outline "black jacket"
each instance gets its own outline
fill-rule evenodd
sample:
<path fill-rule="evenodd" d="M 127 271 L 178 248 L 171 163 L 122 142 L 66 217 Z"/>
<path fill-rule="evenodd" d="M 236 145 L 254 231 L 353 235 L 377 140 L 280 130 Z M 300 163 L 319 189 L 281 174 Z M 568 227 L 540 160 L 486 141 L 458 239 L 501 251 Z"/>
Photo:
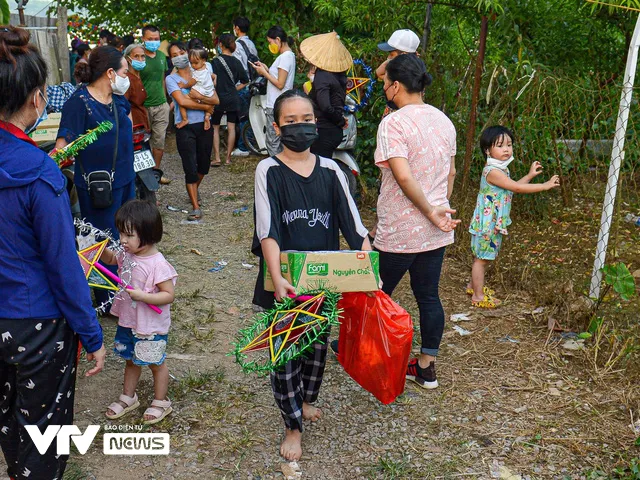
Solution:
<path fill-rule="evenodd" d="M 317 69 L 313 82 L 310 95 L 313 102 L 318 128 L 337 127 L 341 127 L 345 126 L 344 109 L 346 93 L 347 79 L 345 72 L 335 73 Z"/>

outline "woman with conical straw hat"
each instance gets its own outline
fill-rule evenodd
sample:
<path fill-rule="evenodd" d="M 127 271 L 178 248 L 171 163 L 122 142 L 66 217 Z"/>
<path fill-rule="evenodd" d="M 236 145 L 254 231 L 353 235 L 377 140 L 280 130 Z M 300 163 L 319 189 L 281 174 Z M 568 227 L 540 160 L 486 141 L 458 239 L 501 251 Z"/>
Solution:
<path fill-rule="evenodd" d="M 333 152 L 343 140 L 343 130 L 347 125 L 346 120 L 343 116 L 347 85 L 346 71 L 353 65 L 353 58 L 341 41 L 336 32 L 331 32 L 325 34 L 315 35 L 304 40 L 300 45 L 300 51 L 307 61 L 317 68 L 313 80 L 310 96 L 313 101 L 316 116 L 319 137 L 311 147 L 311 152 L 323 157 L 332 158 Z"/>

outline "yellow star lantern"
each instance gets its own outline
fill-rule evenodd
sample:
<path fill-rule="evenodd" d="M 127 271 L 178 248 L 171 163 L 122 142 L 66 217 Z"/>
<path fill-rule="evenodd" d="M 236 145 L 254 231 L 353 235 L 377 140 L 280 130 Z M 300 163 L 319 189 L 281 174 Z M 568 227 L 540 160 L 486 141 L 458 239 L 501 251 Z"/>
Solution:
<path fill-rule="evenodd" d="M 362 89 L 365 85 L 371 81 L 371 79 L 366 77 L 357 77 L 354 66 L 350 66 L 352 67 L 347 71 L 347 89 L 346 93 L 359 105 L 362 101 Z"/>
<path fill-rule="evenodd" d="M 286 347 L 297 341 L 301 336 L 315 326 L 320 322 L 326 321 L 326 317 L 318 314 L 324 300 L 324 293 L 321 293 L 305 301 L 296 307 L 289 310 L 278 311 L 275 315 L 272 323 L 252 341 L 239 351 L 244 352 L 248 352 L 266 349 L 268 348 L 270 354 L 271 362 L 275 364 Z"/>
<path fill-rule="evenodd" d="M 119 291 L 119 288 L 112 282 L 95 266 L 107 245 L 109 240 L 104 240 L 82 250 L 78 252 L 78 256 L 89 285 L 91 287 L 115 291 Z"/>

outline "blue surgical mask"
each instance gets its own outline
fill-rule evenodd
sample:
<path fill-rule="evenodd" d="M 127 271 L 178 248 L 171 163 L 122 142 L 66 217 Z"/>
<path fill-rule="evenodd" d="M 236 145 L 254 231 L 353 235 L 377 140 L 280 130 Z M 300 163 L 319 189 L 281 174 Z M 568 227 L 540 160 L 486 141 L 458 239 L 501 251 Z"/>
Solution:
<path fill-rule="evenodd" d="M 31 133 L 36 130 L 36 129 L 40 123 L 48 118 L 47 109 L 48 105 L 48 101 L 44 96 L 42 92 L 43 91 L 38 90 L 38 94 L 42 97 L 45 102 L 44 110 L 43 110 L 42 114 L 39 114 L 36 105 L 36 113 L 38 113 L 38 118 L 35 122 L 33 126 L 25 130 L 25 134 L 29 135 Z"/>
<path fill-rule="evenodd" d="M 222 55 L 222 51 L 221 47 L 218 46 L 217 49 L 218 55 Z"/>
<path fill-rule="evenodd" d="M 159 48 L 161 43 L 158 39 L 158 41 L 145 41 L 145 47 L 148 51 L 153 52 L 157 51 Z"/>
<path fill-rule="evenodd" d="M 143 70 L 146 66 L 146 61 L 135 60 L 131 60 L 131 64 L 133 68 L 137 71 L 139 71 Z"/>

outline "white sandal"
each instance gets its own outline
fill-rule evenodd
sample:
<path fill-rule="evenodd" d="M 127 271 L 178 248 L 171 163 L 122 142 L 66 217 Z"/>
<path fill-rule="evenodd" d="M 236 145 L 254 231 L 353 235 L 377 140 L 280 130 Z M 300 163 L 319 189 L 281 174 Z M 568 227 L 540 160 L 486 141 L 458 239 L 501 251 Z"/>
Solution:
<path fill-rule="evenodd" d="M 123 394 L 119 395 L 119 401 L 125 404 L 126 408 L 119 403 L 115 402 L 109 405 L 108 409 L 114 412 L 114 415 L 110 415 L 105 412 L 105 416 L 109 419 L 113 420 L 117 419 L 138 408 L 140 404 L 138 400 L 137 393 L 134 394 L 133 398 Z"/>
<path fill-rule="evenodd" d="M 171 406 L 172 402 L 169 400 L 162 400 L 154 399 L 152 402 L 150 407 L 145 410 L 144 415 L 150 415 L 155 418 L 148 420 L 144 420 L 144 425 L 152 425 L 158 423 L 164 419 L 168 415 L 173 411 Z M 158 407 L 160 408 L 153 408 Z"/>

